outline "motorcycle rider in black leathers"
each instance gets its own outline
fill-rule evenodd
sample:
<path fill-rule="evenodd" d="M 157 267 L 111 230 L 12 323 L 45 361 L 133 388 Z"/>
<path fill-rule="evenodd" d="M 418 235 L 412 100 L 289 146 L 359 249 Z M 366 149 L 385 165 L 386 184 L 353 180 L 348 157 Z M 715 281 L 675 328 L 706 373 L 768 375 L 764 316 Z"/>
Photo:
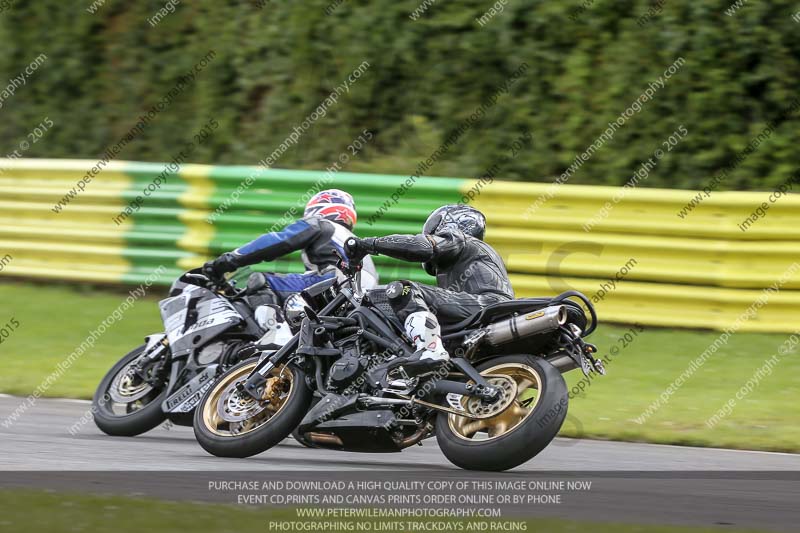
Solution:
<path fill-rule="evenodd" d="M 431 371 L 450 358 L 443 345 L 439 320 L 446 324 L 461 322 L 489 305 L 513 299 L 514 295 L 503 260 L 493 248 L 483 241 L 486 225 L 485 216 L 472 206 L 458 204 L 439 207 L 428 218 L 420 235 L 393 235 L 376 238 L 349 238 L 345 247 L 348 257 L 354 260 L 369 254 L 381 254 L 407 261 L 421 261 L 426 272 L 436 277 L 438 287 L 404 280 L 391 283 L 387 288 L 387 295 L 394 311 L 405 326 L 406 332 L 414 342 L 417 350 L 412 356 L 392 359 L 391 368 L 401 366 L 410 375 L 419 375 Z"/>

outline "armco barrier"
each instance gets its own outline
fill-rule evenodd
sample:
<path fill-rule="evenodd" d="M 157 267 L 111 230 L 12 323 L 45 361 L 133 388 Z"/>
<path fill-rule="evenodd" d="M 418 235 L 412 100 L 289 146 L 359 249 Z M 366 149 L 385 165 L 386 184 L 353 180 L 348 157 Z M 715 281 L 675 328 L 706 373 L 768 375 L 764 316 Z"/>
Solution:
<path fill-rule="evenodd" d="M 420 178 L 379 218 L 370 220 L 409 176 L 378 175 L 192 165 L 162 176 L 163 185 L 146 197 L 143 192 L 165 168 L 164 164 L 111 162 L 57 213 L 55 207 L 96 162 L 85 160 L 16 160 L 4 162 L 0 174 L 0 276 L 116 283 L 139 283 L 160 265 L 168 266 L 163 282 L 221 252 L 230 250 L 302 212 L 303 201 L 320 188 L 337 187 L 350 191 L 357 200 L 360 218 L 356 233 L 365 236 L 418 231 L 428 213 L 439 205 L 462 201 L 470 190 L 478 192 L 470 202 L 486 213 L 489 223 L 487 239 L 504 255 L 518 296 L 546 295 L 574 288 L 594 297 L 603 320 L 654 325 L 726 329 L 761 297 L 758 313 L 739 324 L 744 331 L 794 332 L 800 323 L 800 196 L 786 195 L 770 206 L 767 214 L 744 233 L 736 226 L 769 196 L 769 192 L 719 192 L 704 201 L 682 220 L 676 213 L 696 195 L 695 191 L 634 189 L 588 232 L 582 228 L 621 189 L 609 187 L 559 186 L 553 198 L 532 209 L 537 199 L 552 189 L 550 184 L 491 182 L 446 178 Z M 418 266 L 378 257 L 383 280 L 402 278 L 432 281 Z M 262 270 L 300 271 L 297 253 L 292 258 L 258 267 Z M 129 217 L 118 217 L 140 195 L 142 205 Z M 623 279 L 603 294 L 600 288 L 619 273 Z M 251 185 L 239 187 L 251 175 Z"/>

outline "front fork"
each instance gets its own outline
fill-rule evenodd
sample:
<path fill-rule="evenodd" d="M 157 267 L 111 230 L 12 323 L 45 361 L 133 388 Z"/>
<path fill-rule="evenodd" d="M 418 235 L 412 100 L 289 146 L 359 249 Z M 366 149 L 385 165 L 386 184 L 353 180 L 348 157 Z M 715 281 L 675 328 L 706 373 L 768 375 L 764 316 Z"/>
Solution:
<path fill-rule="evenodd" d="M 290 355 L 296 351 L 299 344 L 300 333 L 293 335 L 291 340 L 269 357 L 261 359 L 252 371 L 245 382 L 237 384 L 238 391 L 247 395 L 258 401 L 262 400 L 268 378 L 272 370 L 284 362 Z"/>
<path fill-rule="evenodd" d="M 259 361 L 244 383 L 240 383 L 236 386 L 240 393 L 244 393 L 258 401 L 262 400 L 267 380 L 267 376 L 271 373 L 273 369 L 286 361 L 290 355 L 296 351 L 299 345 L 300 333 L 297 333 L 283 346 L 272 355 Z M 348 301 L 348 296 L 340 291 L 318 314 L 324 316 L 332 313 L 337 309 Z M 314 318 L 318 317 L 316 312 L 307 307 L 305 311 L 307 317 Z"/>
<path fill-rule="evenodd" d="M 166 361 L 165 353 L 169 348 L 169 342 L 165 333 L 149 335 L 146 339 L 146 346 L 142 355 L 138 359 L 131 369 L 135 375 L 144 381 L 154 385 L 153 380 L 155 380 Z M 154 366 L 158 366 L 155 371 L 150 371 Z"/>

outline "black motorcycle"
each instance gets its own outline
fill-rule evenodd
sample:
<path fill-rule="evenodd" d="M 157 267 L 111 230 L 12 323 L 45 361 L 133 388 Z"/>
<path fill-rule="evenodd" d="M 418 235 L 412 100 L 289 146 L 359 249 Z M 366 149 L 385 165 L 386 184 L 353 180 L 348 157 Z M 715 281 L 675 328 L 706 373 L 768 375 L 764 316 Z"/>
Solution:
<path fill-rule="evenodd" d="M 602 363 L 593 357 L 596 348 L 582 340 L 596 328 L 596 315 L 590 300 L 574 290 L 552 298 L 526 298 L 491 305 L 463 322 L 443 327 L 443 339 L 452 359 L 446 365 L 424 376 L 409 377 L 400 366 L 391 364 L 395 357 L 412 353 L 413 348 L 382 289 L 362 293 L 357 289 L 359 265 L 342 262 L 339 268 L 348 275 L 346 281 L 326 280 L 300 293 L 307 303 L 298 333 L 281 349 L 241 363 L 222 374 L 207 392 L 195 412 L 194 429 L 197 440 L 210 454 L 226 457 L 249 457 L 271 448 L 291 434 L 309 447 L 365 452 L 397 452 L 435 435 L 442 451 L 453 464 L 466 469 L 500 471 L 516 467 L 541 452 L 557 434 L 567 413 L 568 391 L 561 373 L 577 368 L 604 373 Z M 590 323 L 582 306 L 571 298 L 579 299 L 589 312 Z"/>
<path fill-rule="evenodd" d="M 191 425 L 193 412 L 203 395 L 221 373 L 243 360 L 260 353 L 252 348 L 256 342 L 266 342 L 267 334 L 283 326 L 283 313 L 278 305 L 259 305 L 258 295 L 263 287 L 263 277 L 254 276 L 246 289 L 236 288 L 236 280 L 211 279 L 196 269 L 185 273 L 172 284 L 168 297 L 159 302 L 165 332 L 147 336 L 144 344 L 136 348 L 116 363 L 101 381 L 94 395 L 92 409 L 96 425 L 105 433 L 116 436 L 134 436 L 151 430 L 166 420 L 182 425 Z"/>

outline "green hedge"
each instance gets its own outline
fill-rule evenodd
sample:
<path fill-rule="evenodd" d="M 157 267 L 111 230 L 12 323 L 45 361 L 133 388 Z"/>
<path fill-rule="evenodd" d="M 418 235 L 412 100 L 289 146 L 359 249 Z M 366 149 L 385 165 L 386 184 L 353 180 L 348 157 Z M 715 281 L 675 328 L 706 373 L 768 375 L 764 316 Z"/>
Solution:
<path fill-rule="evenodd" d="M 552 181 L 680 55 L 687 61 L 680 71 L 571 178 L 570 183 L 621 184 L 682 124 L 690 136 L 663 159 L 642 186 L 698 188 L 732 160 L 797 95 L 800 76 L 800 25 L 790 18 L 800 7 L 794 1 L 748 2 L 731 17 L 724 14 L 734 1 L 665 0 L 662 12 L 641 28 L 637 21 L 654 4 L 643 0 L 506 1 L 505 9 L 482 27 L 475 20 L 494 5 L 490 0 L 435 1 L 416 22 L 408 16 L 423 0 L 306 0 L 302 2 L 185 0 L 154 28 L 146 22 L 166 3 L 160 0 L 108 0 L 93 14 L 86 12 L 91 0 L 18 2 L 0 15 L 0 89 L 40 52 L 49 59 L 0 110 L 0 153 L 10 153 L 45 116 L 57 125 L 24 154 L 29 157 L 98 157 L 135 124 L 136 118 L 173 87 L 177 79 L 212 49 L 217 55 L 192 86 L 174 100 L 119 157 L 131 160 L 170 160 L 197 129 L 214 117 L 220 124 L 212 139 L 193 153 L 195 163 L 253 164 L 267 156 L 364 59 L 372 66 L 275 165 L 290 168 L 327 168 L 365 127 L 376 136 L 347 166 L 349 170 L 410 174 L 523 62 L 529 66 L 523 77 L 426 173 L 430 175 L 475 176 L 499 161 L 503 179 Z M 738 166 L 721 188 L 766 189 L 786 179 L 797 164 L 800 117 L 791 115 L 756 152 Z M 511 143 L 526 132 L 533 134 L 534 144 L 515 157 L 501 160 Z"/>

